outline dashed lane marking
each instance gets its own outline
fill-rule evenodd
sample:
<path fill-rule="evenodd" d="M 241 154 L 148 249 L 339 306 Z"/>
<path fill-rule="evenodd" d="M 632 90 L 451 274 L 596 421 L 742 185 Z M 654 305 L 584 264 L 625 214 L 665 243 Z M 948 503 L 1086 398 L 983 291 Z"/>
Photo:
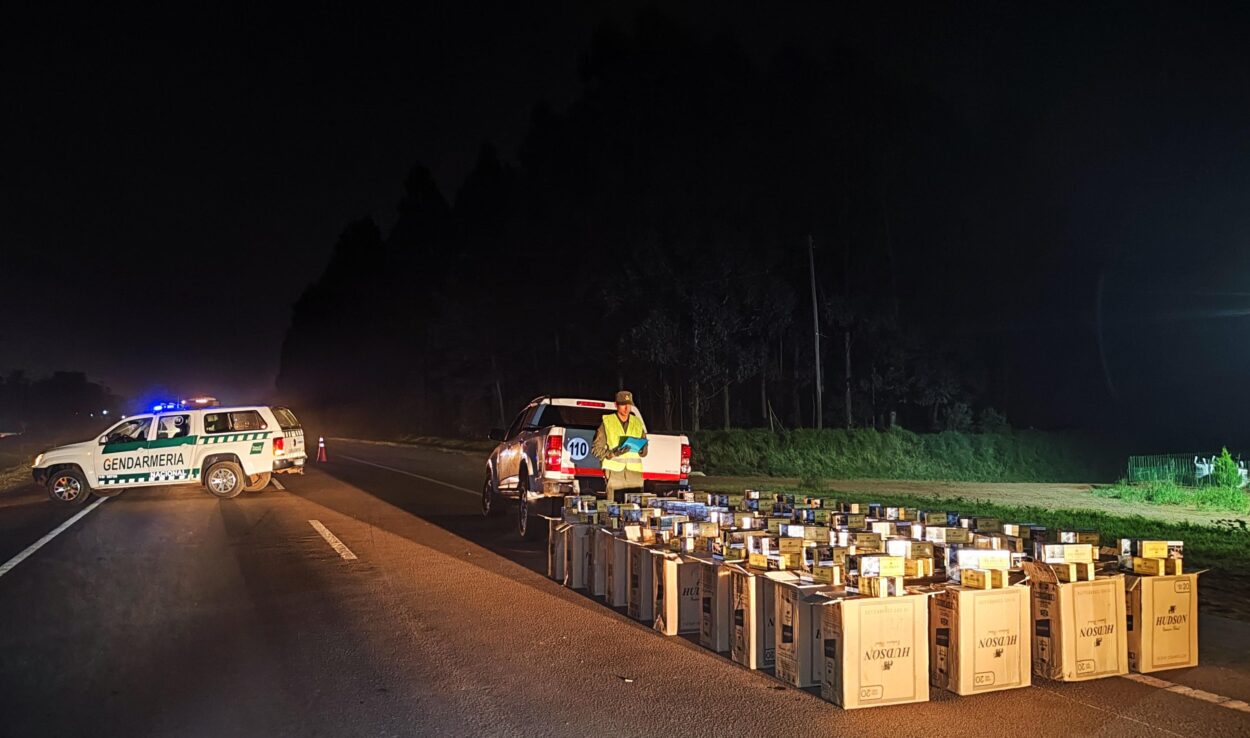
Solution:
<path fill-rule="evenodd" d="M 6 574 L 27 558 L 100 505 L 110 498 L 101 497 L 45 535 L 9 560 L 0 567 L 0 576 Z"/>
<path fill-rule="evenodd" d="M 272 480 L 272 484 L 279 490 L 285 491 L 286 489 L 281 483 L 278 479 L 274 478 Z"/>
<path fill-rule="evenodd" d="M 1250 705 L 1242 700 L 1236 700 L 1203 690 L 1188 687 L 1147 675 L 1137 674 L 1122 675 L 1122 678 L 1126 679 L 1177 694 L 1242 712 L 1250 713 Z"/>
<path fill-rule="evenodd" d="M 309 520 L 310 525 L 315 529 L 344 560 L 357 560 L 357 556 L 323 524 L 317 520 Z"/>
<path fill-rule="evenodd" d="M 368 461 L 340 453 L 340 457 L 354 462 L 379 468 L 450 488 L 477 497 L 481 495 L 481 490 L 477 491 L 400 469 Z"/>

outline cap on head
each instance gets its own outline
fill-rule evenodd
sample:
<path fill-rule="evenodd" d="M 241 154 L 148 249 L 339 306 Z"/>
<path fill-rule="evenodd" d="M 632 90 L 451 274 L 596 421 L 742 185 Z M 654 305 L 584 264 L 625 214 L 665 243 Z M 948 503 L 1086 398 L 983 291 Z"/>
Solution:
<path fill-rule="evenodd" d="M 632 392 L 625 390 L 619 390 L 615 396 L 615 403 L 619 405 L 624 404 L 633 405 L 633 399 Z"/>

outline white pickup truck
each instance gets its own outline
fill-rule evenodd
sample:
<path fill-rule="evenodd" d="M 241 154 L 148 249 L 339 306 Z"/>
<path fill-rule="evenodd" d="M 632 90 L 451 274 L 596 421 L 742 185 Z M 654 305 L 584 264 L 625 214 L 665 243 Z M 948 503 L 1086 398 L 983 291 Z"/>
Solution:
<path fill-rule="evenodd" d="M 518 501 L 517 527 L 523 539 L 538 537 L 541 527 L 530 525 L 530 516 L 537 514 L 556 515 L 563 496 L 574 494 L 605 495 L 605 482 L 599 460 L 591 453 L 591 443 L 604 415 L 616 412 L 612 401 L 542 397 L 533 400 L 519 413 L 509 429 L 492 429 L 490 439 L 499 442 L 488 458 L 482 493 L 482 514 L 489 516 L 501 513 L 501 497 Z M 660 435 L 648 433 L 648 453 L 643 459 L 644 489 L 657 494 L 665 494 L 688 487 L 691 449 L 685 435 Z M 642 418 L 636 407 L 631 411 Z"/>

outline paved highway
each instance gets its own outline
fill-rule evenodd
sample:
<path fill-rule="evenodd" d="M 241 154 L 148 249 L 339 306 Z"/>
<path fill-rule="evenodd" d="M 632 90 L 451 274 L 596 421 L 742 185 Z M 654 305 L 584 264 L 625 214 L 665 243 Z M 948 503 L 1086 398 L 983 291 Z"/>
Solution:
<path fill-rule="evenodd" d="M 0 576 L 0 736 L 51 736 L 762 735 L 1080 735 L 1121 736 L 1250 735 L 1250 665 L 1250 624 L 1212 617 L 1202 619 L 1202 667 L 1157 675 L 1164 683 L 1118 678 L 1076 685 L 1044 681 L 1029 689 L 965 698 L 934 691 L 931 703 L 848 712 L 706 651 L 684 638 L 667 638 L 545 578 L 545 549 L 518 541 L 507 518 L 484 522 L 478 513 L 481 460 L 471 455 L 418 448 L 340 442 L 330 447 L 331 461 L 265 492 L 220 502 L 194 487 L 133 490 L 101 504 Z M 0 563 L 10 560 L 74 514 L 46 503 L 37 489 L 0 495 Z"/>

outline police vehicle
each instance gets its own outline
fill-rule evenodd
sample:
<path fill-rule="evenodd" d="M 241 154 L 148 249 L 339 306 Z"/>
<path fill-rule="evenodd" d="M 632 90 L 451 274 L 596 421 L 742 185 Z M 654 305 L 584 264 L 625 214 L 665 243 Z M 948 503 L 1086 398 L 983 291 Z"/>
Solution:
<path fill-rule="evenodd" d="M 93 440 L 53 448 L 36 456 L 32 470 L 35 481 L 46 488 L 52 501 L 66 505 L 79 505 L 92 494 L 106 498 L 132 487 L 189 484 L 202 484 L 210 494 L 223 499 L 235 497 L 243 491 L 259 491 L 268 485 L 273 474 L 302 473 L 306 459 L 303 429 L 293 413 L 285 407 L 270 406 L 209 407 L 183 403 L 158 403 L 150 413 L 125 417 Z"/>

